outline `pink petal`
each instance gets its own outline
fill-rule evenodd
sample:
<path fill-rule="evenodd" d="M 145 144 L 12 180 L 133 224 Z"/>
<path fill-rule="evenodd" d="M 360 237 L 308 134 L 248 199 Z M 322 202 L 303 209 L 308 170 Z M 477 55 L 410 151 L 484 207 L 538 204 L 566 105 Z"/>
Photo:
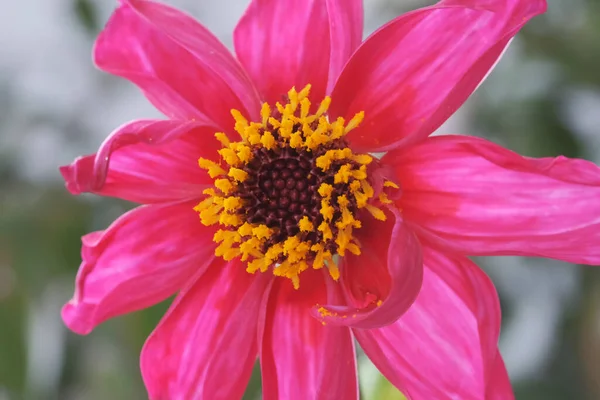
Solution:
<path fill-rule="evenodd" d="M 309 83 L 312 85 L 311 96 L 319 101 L 324 96 L 327 84 L 330 59 L 330 39 L 327 4 L 324 0 L 253 0 L 239 22 L 234 32 L 234 44 L 239 60 L 256 83 L 265 101 L 271 102 L 280 101 L 293 85 L 299 90 Z"/>
<path fill-rule="evenodd" d="M 546 0 L 443 0 L 436 5 L 411 12 L 397 18 L 380 29 L 364 42 L 349 61 L 337 82 L 332 97 L 331 115 L 350 118 L 359 111 L 365 111 L 365 121 L 347 136 L 354 148 L 366 151 L 384 151 L 422 139 L 430 134 L 461 106 L 495 64 L 513 36 L 532 17 L 545 11 Z"/>
<path fill-rule="evenodd" d="M 495 255 L 509 254 L 548 257 L 576 263 L 600 264 L 600 168 L 587 161 L 562 157 L 535 159 L 523 157 L 486 140 L 463 136 L 442 136 L 429 139 L 405 151 L 392 152 L 385 156 L 384 162 L 395 164 L 398 179 L 404 189 L 399 204 L 407 221 L 421 227 L 420 234 L 438 242 L 438 245 L 469 255 Z"/>
<path fill-rule="evenodd" d="M 212 184 L 212 180 L 198 165 L 198 157 L 213 158 L 217 157 L 218 142 L 210 135 L 215 129 L 190 121 L 180 121 L 138 120 L 121 126 L 108 137 L 101 146 L 97 154 L 77 158 L 71 165 L 61 167 L 60 170 L 66 182 L 67 189 L 74 194 L 89 192 L 101 195 L 117 197 L 135 202 L 144 203 L 166 202 L 201 197 L 203 189 Z"/>
<path fill-rule="evenodd" d="M 498 352 L 490 375 L 486 390 L 486 400 L 514 400 L 515 398 L 504 362 L 500 353 Z"/>
<path fill-rule="evenodd" d="M 331 93 L 336 81 L 344 66 L 351 56 L 361 43 L 363 30 L 363 4 L 362 0 L 326 0 L 329 19 L 329 29 L 331 48 L 330 55 L 329 76 L 327 89 L 327 93 Z"/>
<path fill-rule="evenodd" d="M 344 327 L 336 327 L 323 324 L 312 317 L 310 310 L 314 304 L 328 301 L 335 304 L 342 299 L 333 286 L 328 296 L 322 274 L 312 271 L 305 271 L 301 276 L 300 290 L 294 290 L 289 281 L 277 279 L 267 301 L 265 321 L 260 333 L 262 337 L 260 348 L 260 355 L 263 383 L 263 400 L 276 400 L 280 399 L 293 400 L 320 399 L 318 400 L 358 399 L 354 344 L 350 330 Z"/>
<path fill-rule="evenodd" d="M 316 307 L 314 311 L 315 316 L 323 322 L 366 329 L 376 328 L 393 323 L 411 306 L 421 287 L 423 263 L 420 244 L 413 232 L 409 230 L 396 209 L 392 209 L 387 221 L 383 222 L 376 220 L 369 215 L 361 219 L 363 227 L 356 231 L 356 236 L 360 242 L 362 254 L 357 256 L 348 253 L 342 259 L 342 286 L 349 304 L 345 306 L 326 305 L 322 308 Z"/>
<path fill-rule="evenodd" d="M 500 372 L 497 363 L 497 344 L 500 326 L 500 308 L 497 294 L 492 283 L 483 271 L 465 257 L 447 255 L 424 245 L 424 272 L 422 288 L 415 302 L 407 312 L 394 324 L 383 328 L 371 330 L 354 330 L 355 335 L 364 351 L 384 375 L 397 387 L 412 399 L 450 399 L 479 400 L 486 399 L 488 382 L 495 382 Z M 508 399 L 512 397 L 511 385 L 507 384 L 501 387 L 504 391 L 499 398 Z M 494 383 L 494 391 L 500 387 Z"/>
<path fill-rule="evenodd" d="M 107 230 L 90 233 L 82 238 L 82 262 L 77 277 L 74 297 L 63 307 L 62 316 L 65 324 L 76 333 L 87 334 L 97 325 L 110 318 L 148 307 L 165 299 L 179 290 L 190 277 L 204 269 L 211 260 L 214 247 L 212 240 L 214 229 L 202 225 L 193 209 L 194 203 L 143 206 L 126 213 L 114 222 Z"/>
<path fill-rule="evenodd" d="M 230 130 L 233 126 L 230 110 L 234 108 L 251 117 L 257 117 L 260 106 L 256 91 L 246 74 L 224 46 L 204 27 L 188 15 L 168 6 L 155 2 L 140 0 L 125 0 L 117 9 L 98 38 L 95 46 L 94 57 L 97 66 L 105 71 L 128 79 L 140 87 L 151 102 L 163 113 L 173 119 L 194 119 L 206 124 L 215 125 L 222 130 Z"/>
<path fill-rule="evenodd" d="M 151 400 L 171 399 L 176 400 L 212 399 L 219 400 L 240 399 L 245 391 L 257 354 L 257 344 L 256 333 L 261 300 L 270 281 L 268 274 L 253 276 L 246 272 L 244 265 L 236 260 L 226 264 L 216 261 L 203 276 L 189 284 L 178 296 L 164 318 L 148 339 L 142 351 L 141 366 L 143 377 Z"/>

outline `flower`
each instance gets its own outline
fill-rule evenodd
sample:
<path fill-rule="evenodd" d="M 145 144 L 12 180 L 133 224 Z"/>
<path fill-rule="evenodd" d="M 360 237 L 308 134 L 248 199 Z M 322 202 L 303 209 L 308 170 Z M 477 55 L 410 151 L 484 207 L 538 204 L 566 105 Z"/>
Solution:
<path fill-rule="evenodd" d="M 121 126 L 107 138 L 96 154 L 79 158 L 61 170 L 68 189 L 75 194 L 89 192 L 145 204 L 121 216 L 108 229 L 83 236 L 82 259 L 74 296 L 63 308 L 63 320 L 73 331 L 84 334 L 111 317 L 145 308 L 178 293 L 172 305 L 141 351 L 141 369 L 150 399 L 234 399 L 242 396 L 256 358 L 261 359 L 264 399 L 357 399 L 354 338 L 382 373 L 411 399 L 513 399 L 507 373 L 497 347 L 501 314 L 497 295 L 491 280 L 466 256 L 512 254 L 548 257 L 577 263 L 600 264 L 600 168 L 586 161 L 563 158 L 532 159 L 520 156 L 486 140 L 463 136 L 428 137 L 463 103 L 488 74 L 520 27 L 547 7 L 544 0 L 449 0 L 397 17 L 361 43 L 363 3 L 359 0 L 253 0 L 233 33 L 237 61 L 209 31 L 187 15 L 165 5 L 145 0 L 122 0 L 95 45 L 94 58 L 98 68 L 133 81 L 168 120 L 138 120 Z M 369 154 L 386 152 L 380 160 Z"/>

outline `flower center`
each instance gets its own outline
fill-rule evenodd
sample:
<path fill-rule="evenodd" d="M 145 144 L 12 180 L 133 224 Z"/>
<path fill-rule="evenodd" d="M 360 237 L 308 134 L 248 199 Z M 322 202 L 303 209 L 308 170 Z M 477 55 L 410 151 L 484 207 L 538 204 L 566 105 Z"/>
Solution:
<path fill-rule="evenodd" d="M 208 196 L 195 207 L 204 226 L 218 224 L 222 227 L 214 234 L 214 241 L 220 244 L 214 253 L 228 261 L 238 257 L 247 263 L 247 272 L 272 270 L 275 275 L 290 278 L 295 288 L 299 288 L 299 274 L 310 267 L 317 269 L 327 267 L 333 280 L 339 279 L 339 271 L 333 255 L 345 256 L 346 251 L 360 255 L 360 245 L 353 235 L 353 230 L 362 227 L 359 217 L 364 209 L 378 220 L 386 220 L 385 214 L 377 205 L 391 203 L 385 193 L 399 186 L 387 180 L 381 188 L 374 189 L 368 179 L 367 167 L 374 161 L 369 154 L 354 154 L 343 137 L 359 125 L 365 113 L 358 113 L 346 124 L 342 117 L 330 123 L 327 112 L 331 99 L 326 96 L 315 113 L 311 115 L 310 85 L 297 92 L 293 87 L 289 92 L 287 105 L 276 103 L 275 111 L 265 102 L 261 110 L 262 122 L 249 122 L 236 110 L 232 110 L 236 131 L 242 139 L 234 143 L 222 132 L 214 134 L 224 147 L 219 152 L 222 159 L 221 163 L 201 158 L 198 163 L 214 180 L 214 187 L 203 191 Z"/>

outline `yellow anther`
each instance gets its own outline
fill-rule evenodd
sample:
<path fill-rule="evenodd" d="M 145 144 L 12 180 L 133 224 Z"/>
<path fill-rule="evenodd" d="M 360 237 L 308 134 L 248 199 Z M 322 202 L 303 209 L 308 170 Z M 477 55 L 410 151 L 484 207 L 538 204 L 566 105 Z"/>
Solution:
<path fill-rule="evenodd" d="M 344 256 L 345 255 L 345 251 L 352 238 L 352 226 L 348 226 L 342 230 L 339 231 L 336 240 L 335 238 L 335 242 L 338 246 L 337 251 L 340 256 Z"/>
<path fill-rule="evenodd" d="M 330 136 L 333 140 L 338 139 L 344 136 L 345 132 L 345 127 L 344 125 L 345 121 L 343 117 L 338 117 L 335 122 L 331 123 L 332 128 L 332 132 Z"/>
<path fill-rule="evenodd" d="M 349 187 L 352 193 L 354 193 L 358 191 L 361 187 L 361 181 L 355 180 L 354 180 L 350 183 Z"/>
<path fill-rule="evenodd" d="M 362 180 L 367 179 L 367 172 L 366 167 L 367 166 L 363 165 L 358 169 L 360 170 L 353 170 L 352 172 L 352 176 L 356 179 Z"/>
<path fill-rule="evenodd" d="M 221 179 L 216 179 L 214 182 L 215 187 L 219 189 L 222 193 L 227 195 L 227 194 L 231 193 L 234 188 L 234 186 L 230 181 L 229 179 L 223 179 L 225 178 Z"/>
<path fill-rule="evenodd" d="M 361 254 L 360 247 L 358 246 L 354 243 L 351 243 L 347 244 L 347 250 L 348 250 L 355 255 L 359 255 Z"/>
<path fill-rule="evenodd" d="M 349 202 L 346 196 L 344 195 L 340 195 L 342 196 L 338 196 L 337 201 L 338 205 L 342 208 L 346 208 L 349 203 Z"/>
<path fill-rule="evenodd" d="M 300 101 L 301 109 L 300 115 L 300 119 L 304 122 L 308 115 L 310 110 L 311 103 L 309 99 L 305 97 Z"/>
<path fill-rule="evenodd" d="M 282 254 L 283 254 L 283 246 L 279 243 L 277 243 L 269 248 L 266 253 L 265 257 L 269 262 L 269 264 L 273 262 L 275 260 Z"/>
<path fill-rule="evenodd" d="M 273 233 L 274 232 L 265 225 L 262 224 L 252 229 L 252 234 L 258 238 L 261 239 L 265 238 L 269 238 Z"/>
<path fill-rule="evenodd" d="M 247 222 L 246 222 L 238 228 L 237 232 L 242 236 L 248 236 L 252 235 L 252 231 L 253 227 Z"/>
<path fill-rule="evenodd" d="M 218 152 L 223 158 L 227 164 L 231 166 L 234 165 L 238 165 L 240 161 L 235 152 L 235 151 L 229 148 L 223 148 L 219 150 L 218 151 Z"/>
<path fill-rule="evenodd" d="M 360 208 L 364 208 L 367 204 L 370 197 L 366 195 L 366 194 L 362 192 L 356 191 L 354 194 L 356 201 L 357 207 Z"/>
<path fill-rule="evenodd" d="M 224 201 L 223 205 L 225 209 L 226 210 L 232 212 L 230 211 L 235 211 L 241 207 L 242 206 L 242 202 L 240 198 L 236 197 L 227 197 Z"/>
<path fill-rule="evenodd" d="M 308 84 L 298 93 L 298 97 L 300 101 L 301 100 L 309 96 L 311 88 L 311 86 L 312 85 Z"/>
<path fill-rule="evenodd" d="M 332 220 L 335 209 L 328 203 L 330 202 L 326 199 L 322 199 L 321 202 L 321 207 L 320 212 L 326 221 L 330 221 Z"/>
<path fill-rule="evenodd" d="M 203 225 L 208 226 L 212 225 L 218 222 L 219 220 L 219 214 L 218 214 L 221 208 L 221 206 L 217 206 L 219 207 L 212 207 L 205 209 L 200 212 L 200 216 L 201 222 Z"/>
<path fill-rule="evenodd" d="M 384 204 L 393 204 L 393 201 L 389 199 L 386 193 L 380 193 L 378 197 L 379 197 L 380 202 Z"/>
<path fill-rule="evenodd" d="M 286 119 L 282 119 L 281 125 L 279 129 L 279 134 L 282 138 L 287 139 L 291 137 L 294 126 L 294 122 L 290 119 L 284 118 Z"/>
<path fill-rule="evenodd" d="M 339 280 L 340 274 L 340 272 L 338 267 L 332 260 L 329 264 L 328 262 L 328 267 L 329 273 L 332 279 L 335 281 Z"/>
<path fill-rule="evenodd" d="M 249 174 L 245 171 L 237 168 L 230 168 L 228 175 L 234 179 L 239 182 L 243 182 L 247 179 L 248 175 Z"/>
<path fill-rule="evenodd" d="M 327 112 L 331 103 L 331 97 L 327 96 L 322 100 L 322 101 L 316 113 L 316 116 L 320 117 L 322 115 Z"/>
<path fill-rule="evenodd" d="M 374 195 L 374 191 L 372 187 L 367 180 L 360 180 L 362 189 L 366 196 L 371 197 Z"/>
<path fill-rule="evenodd" d="M 330 167 L 332 162 L 335 158 L 336 154 L 336 150 L 328 150 L 324 155 L 320 156 L 316 159 L 316 166 L 324 171 L 327 171 Z"/>
<path fill-rule="evenodd" d="M 241 252 L 239 248 L 232 248 L 228 250 L 222 256 L 225 261 L 230 261 L 237 257 L 241 255 Z"/>
<path fill-rule="evenodd" d="M 275 147 L 276 146 L 276 142 L 274 137 L 271 132 L 267 131 L 262 135 L 260 142 L 261 141 L 262 146 L 269 150 Z"/>
<path fill-rule="evenodd" d="M 300 231 L 305 232 L 313 232 L 314 230 L 314 225 L 309 220 L 307 216 L 304 216 L 299 222 L 299 227 Z"/>
<path fill-rule="evenodd" d="M 385 180 L 383 186 L 385 187 L 389 187 L 397 189 L 399 189 L 399 186 L 395 183 L 391 181 L 387 180 Z"/>
<path fill-rule="evenodd" d="M 333 192 L 333 186 L 329 184 L 325 183 L 322 183 L 319 188 L 318 191 L 319 195 L 322 197 L 327 198 L 331 197 L 331 196 Z"/>
<path fill-rule="evenodd" d="M 355 171 L 352 170 L 352 165 L 348 164 L 345 164 L 340 167 L 338 171 L 334 176 L 334 182 L 335 184 L 342 183 L 348 183 L 350 177 L 353 176 Z"/>
<path fill-rule="evenodd" d="M 225 133 L 221 132 L 217 132 L 214 136 L 221 143 L 223 147 L 228 147 L 231 143 L 229 139 Z"/>
<path fill-rule="evenodd" d="M 241 162 L 246 163 L 251 160 L 252 156 L 252 151 L 250 147 L 245 145 L 239 145 L 237 149 L 237 155 Z"/>
<path fill-rule="evenodd" d="M 293 88 L 288 91 L 289 104 L 287 105 L 290 106 L 294 110 L 297 108 L 299 100 L 297 91 L 296 91 L 295 87 L 291 87 Z"/>
<path fill-rule="evenodd" d="M 387 218 L 384 212 L 380 209 L 372 205 L 368 204 L 367 203 L 366 207 L 369 212 L 377 219 L 383 221 L 385 221 Z"/>
<path fill-rule="evenodd" d="M 262 106 L 261 109 L 261 115 L 263 128 L 267 129 L 267 124 L 270 118 L 271 112 L 271 110 L 269 104 L 265 102 Z"/>
<path fill-rule="evenodd" d="M 226 175 L 226 171 L 218 164 L 211 160 L 210 160 L 203 158 L 199 158 L 198 162 L 200 167 L 203 169 L 207 170 L 210 177 L 214 178 L 221 175 Z"/>
<path fill-rule="evenodd" d="M 248 122 L 247 120 L 238 110 L 232 109 L 231 114 L 235 120 L 235 124 L 234 129 L 239 133 L 241 137 L 244 137 L 245 130 L 248 126 Z"/>
<path fill-rule="evenodd" d="M 245 131 L 245 135 L 247 139 L 248 142 L 252 145 L 256 145 L 260 143 L 261 137 L 261 135 L 259 131 L 260 126 L 257 126 L 259 125 L 252 123 Z"/>
<path fill-rule="evenodd" d="M 318 230 L 321 231 L 323 234 L 323 239 L 325 240 L 329 240 L 333 238 L 333 235 L 330 227 L 328 223 L 324 221 L 319 225 Z"/>
<path fill-rule="evenodd" d="M 289 142 L 290 147 L 294 148 L 298 148 L 302 146 L 303 144 L 303 142 L 302 137 L 300 133 L 296 133 L 292 134 L 290 139 Z"/>
<path fill-rule="evenodd" d="M 367 154 L 357 154 L 359 155 L 354 155 L 352 156 L 352 160 L 361 164 L 367 165 L 371 163 L 373 159 L 372 156 L 371 156 Z"/>
<path fill-rule="evenodd" d="M 362 112 L 357 113 L 348 123 L 345 128 L 344 133 L 347 133 L 356 128 L 363 121 L 364 117 L 364 111 L 360 111 Z"/>
<path fill-rule="evenodd" d="M 221 213 L 219 217 L 219 222 L 221 225 L 235 227 L 239 226 L 242 222 L 241 218 L 238 214 L 233 214 Z"/>

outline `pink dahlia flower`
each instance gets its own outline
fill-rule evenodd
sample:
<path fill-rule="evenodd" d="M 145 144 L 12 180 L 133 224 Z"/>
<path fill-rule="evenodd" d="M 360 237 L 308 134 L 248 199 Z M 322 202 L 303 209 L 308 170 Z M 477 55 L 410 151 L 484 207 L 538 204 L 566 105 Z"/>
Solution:
<path fill-rule="evenodd" d="M 142 350 L 141 369 L 150 399 L 236 399 L 242 396 L 257 356 L 261 363 L 264 399 L 357 399 L 354 339 L 393 385 L 413 399 L 509 399 L 514 396 L 497 345 L 501 318 L 497 294 L 489 278 L 466 256 L 511 254 L 546 257 L 584 264 L 600 264 L 600 169 L 587 161 L 563 158 L 534 159 L 522 157 L 486 140 L 463 136 L 428 137 L 466 100 L 487 75 L 520 27 L 547 7 L 544 0 L 448 0 L 398 17 L 361 42 L 363 10 L 361 0 L 253 0 L 234 32 L 235 58 L 207 29 L 187 15 L 165 5 L 146 0 L 122 0 L 95 45 L 94 60 L 100 69 L 133 81 L 168 119 L 131 121 L 112 133 L 97 152 L 60 169 L 71 193 L 91 192 L 144 204 L 120 217 L 108 229 L 83 236 L 82 261 L 73 298 L 64 306 L 62 317 L 71 330 L 84 335 L 108 318 L 145 308 L 178 293 L 171 307 Z M 380 160 L 368 153 L 386 152 Z"/>

